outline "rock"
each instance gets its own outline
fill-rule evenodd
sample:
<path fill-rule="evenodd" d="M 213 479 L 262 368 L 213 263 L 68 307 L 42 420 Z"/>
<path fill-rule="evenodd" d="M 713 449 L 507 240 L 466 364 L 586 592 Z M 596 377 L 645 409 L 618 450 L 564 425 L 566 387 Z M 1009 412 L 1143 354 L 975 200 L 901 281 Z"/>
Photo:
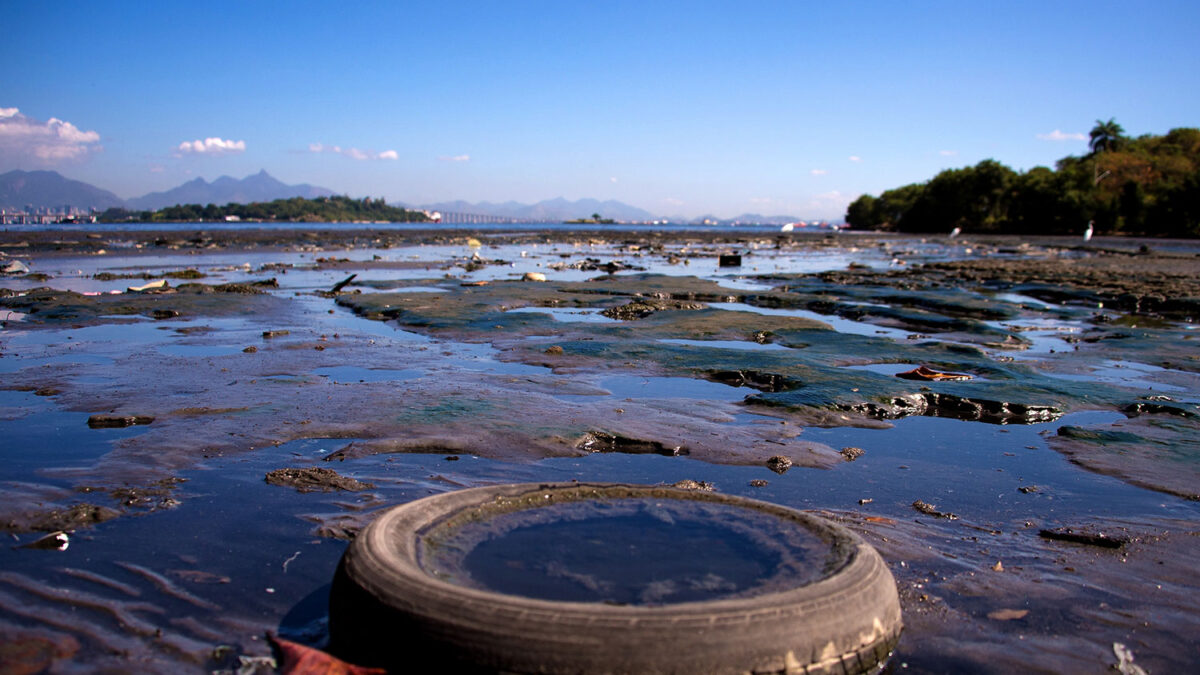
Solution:
<path fill-rule="evenodd" d="M 704 303 L 678 300 L 672 300 L 657 298 L 640 298 L 624 305 L 605 309 L 600 312 L 605 317 L 620 320 L 632 320 L 645 318 L 656 312 L 666 310 L 699 310 L 708 307 Z"/>
<path fill-rule="evenodd" d="M 685 490 L 696 491 L 703 491 L 710 492 L 715 490 L 714 484 L 706 481 L 698 481 L 690 479 L 684 479 L 674 483 L 671 487 Z"/>
<path fill-rule="evenodd" d="M 290 334 L 290 331 L 286 330 L 267 330 L 262 333 L 262 338 L 268 339 L 285 336 Z"/>
<path fill-rule="evenodd" d="M 764 479 L 754 479 L 749 481 L 749 485 L 753 487 L 765 487 L 770 483 Z"/>
<path fill-rule="evenodd" d="M 742 256 L 739 254 L 734 253 L 734 254 L 719 254 L 718 265 L 720 267 L 740 267 L 742 263 Z"/>
<path fill-rule="evenodd" d="M 252 345 L 245 347 L 242 351 L 245 353 L 254 353 L 258 351 L 258 347 Z"/>
<path fill-rule="evenodd" d="M 1119 549 L 1129 542 L 1129 538 L 1108 535 L 1100 532 L 1090 532 L 1067 527 L 1039 530 L 1039 536 L 1045 539 L 1055 540 L 1113 549 Z"/>
<path fill-rule="evenodd" d="M 119 516 L 119 512 L 111 508 L 88 503 L 77 503 L 65 509 L 55 509 L 34 515 L 23 529 L 46 532 L 69 531 L 110 520 Z"/>
<path fill-rule="evenodd" d="M 330 469 L 311 467 L 307 468 L 282 468 L 267 473 L 264 480 L 269 484 L 292 487 L 301 492 L 321 491 L 326 492 L 338 490 L 353 491 L 361 491 L 374 488 L 373 484 L 362 482 L 355 479 L 343 476 Z"/>
<path fill-rule="evenodd" d="M 843 456 L 846 461 L 853 461 L 865 454 L 864 450 L 857 447 L 850 446 L 842 448 L 838 453 Z"/>
<path fill-rule="evenodd" d="M 137 425 L 147 425 L 153 423 L 155 418 L 151 416 L 141 415 L 111 415 L 97 414 L 88 417 L 88 426 L 91 428 L 122 428 Z"/>
<path fill-rule="evenodd" d="M 523 277 L 523 281 L 539 282 L 543 282 L 547 281 L 547 277 L 544 273 L 532 272 L 526 272 Z"/>
<path fill-rule="evenodd" d="M 767 468 L 778 474 L 783 474 L 793 465 L 793 461 L 789 457 L 778 455 L 768 459 L 766 463 Z"/>
<path fill-rule="evenodd" d="M 951 520 L 957 520 L 958 516 L 952 513 L 939 511 L 935 506 L 921 500 L 917 500 L 912 503 L 913 508 L 924 514 L 939 518 Z"/>
<path fill-rule="evenodd" d="M 988 613 L 987 616 L 990 619 L 1000 621 L 1006 621 L 1020 619 L 1029 614 L 1029 610 L 1023 609 L 1000 609 Z"/>
<path fill-rule="evenodd" d="M 564 354 L 564 350 L 562 346 L 554 345 L 547 348 L 544 352 L 545 354 L 555 356 L 560 356 Z"/>

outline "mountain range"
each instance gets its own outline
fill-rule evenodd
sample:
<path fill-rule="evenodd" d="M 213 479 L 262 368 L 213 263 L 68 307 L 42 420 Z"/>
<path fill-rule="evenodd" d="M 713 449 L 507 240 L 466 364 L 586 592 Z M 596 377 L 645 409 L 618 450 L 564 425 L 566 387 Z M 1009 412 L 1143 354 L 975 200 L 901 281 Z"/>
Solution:
<path fill-rule="evenodd" d="M 154 210 L 178 204 L 218 204 L 261 202 L 295 197 L 312 198 L 336 194 L 331 190 L 307 184 L 287 185 L 271 176 L 265 170 L 239 180 L 224 175 L 211 183 L 199 177 L 170 190 L 151 193 L 125 201 L 111 192 L 83 182 L 66 178 L 54 171 L 27 171 L 16 170 L 0 175 L 0 206 L 9 209 L 20 210 L 29 207 L 61 211 L 66 207 L 82 210 L 119 207 L 134 210 Z"/>
<path fill-rule="evenodd" d="M 127 201 L 128 207 L 135 210 L 154 210 L 178 204 L 211 204 L 223 205 L 231 203 L 243 204 L 301 197 L 308 199 L 334 195 L 332 190 L 307 184 L 287 185 L 263 171 L 239 180 L 224 175 L 210 183 L 201 178 L 194 179 L 170 190 L 151 193 Z"/>
<path fill-rule="evenodd" d="M 83 182 L 66 178 L 54 171 L 27 171 L 16 170 L 0 175 L 0 206 L 14 211 L 30 207 L 60 212 L 66 207 L 83 210 L 119 207 L 134 210 L 155 210 L 178 204 L 218 204 L 261 202 L 298 197 L 311 199 L 335 194 L 332 190 L 308 184 L 287 185 L 271 176 L 264 170 L 241 179 L 223 176 L 211 182 L 196 178 L 170 190 L 152 193 L 125 200 L 110 192 Z M 580 199 L 573 202 L 561 197 L 528 204 L 511 201 L 501 203 L 453 201 L 416 206 L 403 204 L 395 205 L 445 213 L 458 213 L 541 222 L 557 222 L 588 218 L 594 214 L 620 222 L 644 222 L 665 219 L 643 209 L 613 200 Z M 720 219 L 713 216 L 694 218 L 672 217 L 667 220 L 677 223 L 751 223 L 780 224 L 797 220 L 790 216 L 764 216 L 757 214 L 744 214 L 730 219 Z"/>
<path fill-rule="evenodd" d="M 658 218 L 648 211 L 613 200 L 601 201 L 594 199 L 583 199 L 572 201 L 559 197 L 530 205 L 511 201 L 500 203 L 485 202 L 471 203 L 462 200 L 425 205 L 423 208 L 444 213 L 465 213 L 541 222 L 552 222 L 588 218 L 598 214 L 607 219 L 626 222 L 649 221 Z"/>

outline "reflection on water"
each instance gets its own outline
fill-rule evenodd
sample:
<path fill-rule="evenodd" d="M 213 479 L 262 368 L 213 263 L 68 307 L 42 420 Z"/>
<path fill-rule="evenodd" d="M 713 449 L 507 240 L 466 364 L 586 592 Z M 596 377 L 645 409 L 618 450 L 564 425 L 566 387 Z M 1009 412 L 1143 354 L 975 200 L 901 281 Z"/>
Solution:
<path fill-rule="evenodd" d="M 512 595 L 559 601 L 645 605 L 690 602 L 749 596 L 801 586 L 822 578 L 830 545 L 793 521 L 746 508 L 673 499 L 606 499 L 562 503 L 483 518 L 449 532 L 431 531 L 422 550 L 422 565 L 428 573 L 457 584 Z"/>

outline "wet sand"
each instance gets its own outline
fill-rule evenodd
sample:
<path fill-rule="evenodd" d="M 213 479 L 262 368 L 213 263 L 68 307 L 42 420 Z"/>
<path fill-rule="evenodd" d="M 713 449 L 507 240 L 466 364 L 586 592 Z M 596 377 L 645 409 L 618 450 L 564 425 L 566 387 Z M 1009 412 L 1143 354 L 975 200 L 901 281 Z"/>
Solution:
<path fill-rule="evenodd" d="M 267 657 L 266 631 L 320 646 L 326 589 L 344 544 L 379 508 L 458 487 L 536 480 L 707 481 L 717 489 L 824 513 L 860 531 L 882 552 L 901 588 L 907 627 L 891 667 L 916 672 L 1102 671 L 1118 661 L 1113 644 L 1124 644 L 1153 673 L 1200 663 L 1195 563 L 1200 537 L 1200 361 L 1193 330 L 1200 317 L 1200 246 L 1190 241 L 925 239 L 868 235 L 778 236 L 772 233 L 375 231 L 364 229 L 0 233 L 0 252 L 27 263 L 32 274 L 0 277 L 0 433 L 6 440 L 0 523 L 13 538 L 0 572 L 0 646 L 24 663 L 164 671 L 234 668 L 240 658 Z M 972 376 L 966 381 L 912 381 L 894 375 L 919 366 Z M 66 530 L 66 551 L 18 547 Z M 793 462 L 782 474 L 766 465 L 780 455 Z M 1045 535 L 1066 529 L 1087 535 L 1066 541 Z M 1095 545 L 1100 532 L 1121 543 L 1119 549 Z M 733 252 L 742 264 L 722 268 L 720 255 Z M 163 279 L 167 288 L 127 290 Z"/>

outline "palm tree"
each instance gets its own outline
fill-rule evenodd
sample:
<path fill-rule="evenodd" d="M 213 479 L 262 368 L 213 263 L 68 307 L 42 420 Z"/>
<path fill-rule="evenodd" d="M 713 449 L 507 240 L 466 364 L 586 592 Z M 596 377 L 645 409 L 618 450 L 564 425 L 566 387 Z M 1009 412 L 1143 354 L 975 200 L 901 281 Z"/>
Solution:
<path fill-rule="evenodd" d="M 1107 122 L 1097 120 L 1096 125 L 1090 132 L 1089 148 L 1093 154 L 1116 149 L 1124 139 L 1123 135 L 1124 129 L 1111 117 Z"/>

